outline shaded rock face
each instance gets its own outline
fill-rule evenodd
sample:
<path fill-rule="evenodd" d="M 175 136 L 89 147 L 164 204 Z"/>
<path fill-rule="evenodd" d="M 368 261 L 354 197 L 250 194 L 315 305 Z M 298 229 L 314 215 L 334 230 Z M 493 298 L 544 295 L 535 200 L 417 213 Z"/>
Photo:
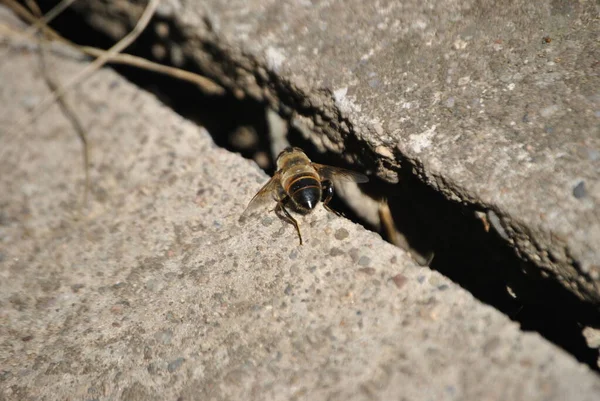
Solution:
<path fill-rule="evenodd" d="M 1 206 L 0 240 L 0 394 L 6 399 L 248 399 L 378 399 L 434 397 L 460 399 L 502 398 L 520 400 L 595 400 L 600 389 L 597 375 L 534 333 L 524 333 L 498 311 L 484 305 L 439 273 L 415 265 L 409 255 L 359 226 L 317 208 L 312 214 L 299 218 L 306 244 L 299 248 L 293 227 L 269 215 L 241 227 L 237 222 L 240 212 L 268 177 L 253 164 L 215 146 L 206 130 L 188 122 L 108 69 L 103 69 L 67 96 L 89 133 L 92 155 L 90 202 L 81 209 L 81 143 L 57 106 L 17 135 L 3 136 L 0 163 Z M 50 92 L 39 72 L 36 42 L 9 41 L 2 49 L 0 99 L 6 107 L 0 117 L 0 132 L 6 132 Z M 64 83 L 86 63 L 62 56 L 53 58 L 52 75 Z"/>

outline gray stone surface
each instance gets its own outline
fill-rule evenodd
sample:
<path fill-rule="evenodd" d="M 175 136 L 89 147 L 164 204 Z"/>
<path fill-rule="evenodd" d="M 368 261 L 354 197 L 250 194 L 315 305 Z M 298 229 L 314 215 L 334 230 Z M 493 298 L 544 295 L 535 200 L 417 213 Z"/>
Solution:
<path fill-rule="evenodd" d="M 92 196 L 86 208 L 79 210 L 83 178 L 80 145 L 72 128 L 56 106 L 17 136 L 5 134 L 49 92 L 40 74 L 35 44 L 5 37 L 0 46 L 0 143 L 0 398 L 4 400 L 220 400 L 225 399 L 404 400 L 595 400 L 600 392 L 600 378 L 536 334 L 520 332 L 514 323 L 435 272 L 415 266 L 408 255 L 359 226 L 319 210 L 300 220 L 306 244 L 299 248 L 293 228 L 269 214 L 244 228 L 236 222 L 241 210 L 267 177 L 252 163 L 215 146 L 206 131 L 181 118 L 152 97 L 105 68 L 67 96 L 88 130 L 92 147 Z M 64 82 L 85 64 L 63 57 L 54 60 L 52 74 Z"/>
<path fill-rule="evenodd" d="M 474 212 L 488 214 L 498 223 L 491 226 L 521 254 L 582 299 L 600 306 L 600 137 L 599 14 L 597 1 L 525 1 L 498 2 L 469 0 L 451 2 L 331 0 L 326 1 L 282 0 L 187 1 L 171 0 L 163 2 L 159 14 L 180 24 L 187 40 L 177 45 L 187 57 L 196 59 L 203 69 L 232 90 L 266 101 L 283 115 L 312 129 L 311 140 L 321 149 L 339 153 L 373 171 L 385 181 L 395 182 L 401 161 L 410 160 L 420 178 L 452 200 L 469 204 Z M 117 36 L 128 28 L 121 9 L 79 2 L 79 6 L 96 27 Z M 127 16 L 134 20 L 137 8 Z"/>

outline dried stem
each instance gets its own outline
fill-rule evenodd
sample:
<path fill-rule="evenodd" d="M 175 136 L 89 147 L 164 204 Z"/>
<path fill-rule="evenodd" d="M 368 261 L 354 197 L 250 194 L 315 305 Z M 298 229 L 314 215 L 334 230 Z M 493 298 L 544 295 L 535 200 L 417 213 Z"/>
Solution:
<path fill-rule="evenodd" d="M 58 95 L 56 100 L 64 115 L 69 120 L 76 132 L 82 144 L 82 149 L 84 169 L 84 175 L 85 177 L 81 208 L 85 208 L 90 187 L 90 176 L 89 172 L 90 168 L 89 159 L 89 144 L 86 131 L 81 121 L 68 101 L 65 95 Z M 51 67 L 48 61 L 48 54 L 47 43 L 43 34 L 39 39 L 39 55 L 41 71 L 44 79 L 47 85 L 52 92 L 57 92 L 61 86 L 51 73 Z M 35 0 L 28 0 L 27 4 L 32 11 L 40 20 L 44 18 Z M 55 11 L 59 8 L 57 5 L 51 12 L 55 16 L 59 14 Z M 75 0 L 64 0 L 59 5 L 67 3 L 71 3 Z M 45 18 L 46 21 L 52 18 Z M 47 22 L 43 22 L 44 27 Z"/>
<path fill-rule="evenodd" d="M 36 33 L 40 29 L 46 26 L 55 18 L 73 3 L 78 0 L 62 0 L 47 13 L 43 16 L 36 20 L 25 32 L 26 35 L 32 35 Z"/>
<path fill-rule="evenodd" d="M 115 55 L 119 53 L 130 45 L 138 37 L 148 24 L 157 7 L 160 0 L 150 0 L 134 29 L 107 51 L 91 63 L 85 67 L 68 82 L 53 92 L 36 106 L 28 117 L 24 124 L 17 124 L 17 127 L 20 128 L 28 125 L 40 116 L 44 112 L 61 96 L 80 83 L 100 68 Z"/>
<path fill-rule="evenodd" d="M 45 42 L 40 42 L 40 59 L 45 80 L 53 93 L 36 106 L 27 120 L 28 125 L 43 113 L 54 101 L 58 102 L 65 116 L 69 119 L 82 143 L 85 174 L 85 186 L 83 198 L 83 205 L 87 204 L 87 198 L 90 186 L 89 167 L 89 144 L 85 130 L 81 122 L 64 96 L 67 92 L 106 63 L 124 64 L 163 74 L 193 83 L 206 93 L 220 95 L 225 93 L 225 89 L 210 79 L 188 71 L 156 63 L 140 57 L 119 53 L 132 43 L 146 27 L 158 4 L 159 0 L 151 0 L 145 10 L 133 31 L 122 39 L 108 51 L 92 47 L 79 46 L 61 36 L 51 28 L 46 25 L 76 0 L 63 0 L 44 16 L 41 15 L 36 3 L 32 0 L 25 1 L 37 16 L 37 17 L 15 0 L 1 0 L 22 18 L 32 24 L 25 32 L 15 32 L 8 27 L 4 27 L 6 31 L 26 36 L 31 36 L 40 29 L 46 38 L 59 41 L 79 50 L 88 55 L 96 57 L 95 61 L 89 65 L 65 85 L 61 86 L 48 74 L 47 53 Z M 17 129 L 24 125 L 22 123 L 16 125 Z"/>
<path fill-rule="evenodd" d="M 73 126 L 82 145 L 82 152 L 85 178 L 82 199 L 82 209 L 87 205 L 88 194 L 90 190 L 90 147 L 86 131 L 81 121 L 68 101 L 65 95 L 60 95 L 56 100 L 63 113 Z M 50 72 L 50 67 L 47 61 L 48 55 L 48 49 L 42 38 L 40 46 L 40 63 L 43 76 L 50 90 L 56 92 L 60 87 L 59 83 L 53 78 Z"/>
<path fill-rule="evenodd" d="M 193 83 L 207 94 L 214 95 L 221 95 L 225 93 L 225 89 L 210 79 L 192 72 L 156 63 L 143 58 L 128 54 L 117 53 L 111 56 L 106 62 L 116 64 L 122 64 L 136 67 L 163 74 Z M 107 54 L 106 50 L 85 46 L 79 46 L 67 40 L 51 28 L 44 23 L 40 23 L 31 13 L 14 0 L 2 0 L 16 13 L 21 17 L 43 31 L 50 38 L 62 42 L 81 51 L 86 54 L 98 58 Z M 75 0 L 63 0 L 71 3 Z"/>

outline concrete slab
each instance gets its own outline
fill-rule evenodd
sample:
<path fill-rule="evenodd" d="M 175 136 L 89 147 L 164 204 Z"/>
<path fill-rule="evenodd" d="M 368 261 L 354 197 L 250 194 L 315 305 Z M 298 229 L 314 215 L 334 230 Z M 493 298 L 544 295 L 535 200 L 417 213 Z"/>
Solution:
<path fill-rule="evenodd" d="M 236 222 L 247 201 L 267 178 L 254 164 L 215 146 L 205 130 L 188 122 L 108 69 L 103 69 L 67 96 L 89 133 L 92 150 L 92 196 L 86 209 L 79 210 L 83 177 L 79 139 L 57 106 L 20 134 L 8 138 L 6 132 L 49 92 L 39 72 L 35 43 L 10 40 L 0 44 L 1 157 L 0 294 L 0 398 L 10 400 L 88 399 L 93 400 L 211 399 L 414 400 L 430 399 L 595 400 L 600 392 L 599 376 L 535 334 L 520 332 L 516 325 L 436 272 L 415 265 L 406 253 L 382 241 L 377 235 L 320 209 L 300 220 L 307 245 L 299 247 L 293 228 L 269 214 L 254 223 L 242 227 Z M 53 60 L 53 75 L 63 82 L 84 67 L 84 62 L 62 56 Z"/>
<path fill-rule="evenodd" d="M 416 0 L 367 3 L 360 1 L 251 0 L 187 2 L 164 1 L 158 15 L 179 27 L 184 39 L 174 39 L 171 45 L 233 91 L 263 100 L 287 118 L 310 128 L 310 139 L 320 150 L 341 153 L 350 161 L 376 173 L 383 181 L 396 182 L 400 165 L 410 163 L 415 174 L 450 200 L 467 205 L 473 213 L 487 217 L 492 229 L 524 257 L 585 301 L 600 306 L 600 106 L 597 37 L 600 32 L 595 2 L 515 1 L 505 4 L 472 0 L 430 3 Z M 105 5 L 80 2 L 79 7 L 96 28 L 119 38 L 140 11 L 139 6 L 125 10 Z"/>

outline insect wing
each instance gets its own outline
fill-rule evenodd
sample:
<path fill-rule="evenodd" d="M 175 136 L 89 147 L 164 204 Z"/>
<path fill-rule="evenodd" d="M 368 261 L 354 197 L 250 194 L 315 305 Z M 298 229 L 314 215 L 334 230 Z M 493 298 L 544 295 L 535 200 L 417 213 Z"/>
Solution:
<path fill-rule="evenodd" d="M 316 163 L 312 163 L 312 165 L 317 171 L 322 178 L 333 181 L 350 181 L 358 183 L 365 183 L 369 181 L 368 177 L 366 175 L 353 171 L 345 169 Z"/>
<path fill-rule="evenodd" d="M 280 173 L 276 172 L 274 176 L 264 185 L 252 199 L 238 220 L 243 223 L 248 217 L 256 212 L 263 207 L 279 198 L 282 190 L 280 182 Z"/>

